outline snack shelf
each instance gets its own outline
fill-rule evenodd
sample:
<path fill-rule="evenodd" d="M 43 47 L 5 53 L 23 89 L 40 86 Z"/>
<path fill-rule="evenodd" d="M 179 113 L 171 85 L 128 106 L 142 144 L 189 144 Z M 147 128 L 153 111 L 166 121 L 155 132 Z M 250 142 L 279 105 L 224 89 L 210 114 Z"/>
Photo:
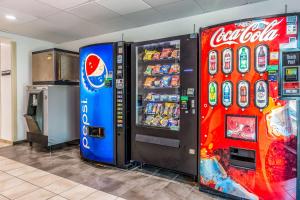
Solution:
<path fill-rule="evenodd" d="M 138 116 L 136 125 L 150 128 L 154 128 L 174 130 L 179 130 L 180 114 L 180 41 L 168 41 L 163 43 L 153 44 L 137 47 L 136 51 L 137 55 L 136 63 L 138 68 L 137 73 L 137 80 L 138 86 L 137 96 L 141 97 L 137 113 Z M 159 108 L 155 107 L 159 106 Z"/>
<path fill-rule="evenodd" d="M 171 76 L 176 75 L 180 75 L 180 73 L 175 73 L 171 74 L 159 74 L 145 75 L 144 73 L 144 77 L 156 77 L 169 76 L 167 75 Z"/>
<path fill-rule="evenodd" d="M 177 87 L 158 87 L 156 88 L 152 87 L 154 88 L 150 87 L 152 88 L 144 87 L 144 89 L 149 90 L 158 90 L 171 89 L 178 89 L 181 87 L 179 86 Z"/>
<path fill-rule="evenodd" d="M 169 64 L 180 63 L 180 59 L 178 58 L 171 58 L 171 59 L 155 60 L 139 60 L 138 64 L 142 65 L 155 64 Z"/>

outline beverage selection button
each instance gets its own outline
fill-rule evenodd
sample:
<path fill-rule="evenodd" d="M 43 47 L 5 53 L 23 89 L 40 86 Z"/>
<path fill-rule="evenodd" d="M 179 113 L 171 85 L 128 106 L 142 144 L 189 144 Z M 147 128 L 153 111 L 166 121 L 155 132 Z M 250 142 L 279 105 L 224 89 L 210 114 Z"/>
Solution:
<path fill-rule="evenodd" d="M 123 100 L 121 99 L 117 99 L 117 102 L 122 103 L 123 103 Z"/>

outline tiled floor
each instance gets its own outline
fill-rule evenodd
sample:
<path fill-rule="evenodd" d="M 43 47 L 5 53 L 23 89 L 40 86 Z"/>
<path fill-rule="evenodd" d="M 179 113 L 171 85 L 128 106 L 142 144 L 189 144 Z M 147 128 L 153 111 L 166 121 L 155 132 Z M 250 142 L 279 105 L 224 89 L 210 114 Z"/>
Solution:
<path fill-rule="evenodd" d="M 31 149 L 27 143 L 23 144 L 0 148 L 0 200 L 5 199 L 18 199 L 22 200 L 45 199 L 62 199 L 111 200 L 119 200 L 123 199 L 134 200 L 202 200 L 218 199 L 216 197 L 203 193 L 199 192 L 195 183 L 185 177 L 172 173 L 168 173 L 161 169 L 148 167 L 141 169 L 137 168 L 129 170 L 123 170 L 108 166 L 99 165 L 95 166 L 81 160 L 78 145 L 69 146 L 56 150 L 48 151 L 37 146 Z"/>
<path fill-rule="evenodd" d="M 4 157 L 0 156 L 0 200 L 8 199 L 25 200 L 44 200 L 48 199 L 55 200 L 71 199 L 77 200 L 75 199 L 93 200 L 97 199 L 102 200 L 121 200 L 122 198 L 104 192 L 98 191 L 95 189 L 72 181 L 44 171 L 39 169 L 28 166 Z"/>

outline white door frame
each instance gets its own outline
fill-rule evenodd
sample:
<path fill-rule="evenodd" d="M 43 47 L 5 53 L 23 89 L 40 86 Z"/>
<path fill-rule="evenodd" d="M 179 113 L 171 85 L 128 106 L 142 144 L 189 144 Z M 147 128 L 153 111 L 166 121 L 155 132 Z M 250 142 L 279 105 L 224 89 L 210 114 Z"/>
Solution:
<path fill-rule="evenodd" d="M 16 141 L 17 137 L 17 82 L 16 59 L 16 43 L 8 39 L 0 38 L 0 141 L 12 144 Z M 10 95 L 9 99 L 12 101 L 10 103 L 5 101 L 4 93 L 3 89 L 7 89 L 9 90 L 5 95 Z M 7 123 L 11 125 L 7 127 L 3 130 L 3 123 Z M 9 88 L 4 88 L 5 80 L 10 82 L 6 83 Z M 7 132 L 5 138 L 3 136 L 3 131 Z M 3 108 L 5 108 L 5 112 L 11 112 L 8 114 L 3 112 Z M 10 106 L 7 110 L 6 106 Z M 6 116 L 10 116 L 7 120 Z M 9 80 L 5 79 L 9 77 Z"/>

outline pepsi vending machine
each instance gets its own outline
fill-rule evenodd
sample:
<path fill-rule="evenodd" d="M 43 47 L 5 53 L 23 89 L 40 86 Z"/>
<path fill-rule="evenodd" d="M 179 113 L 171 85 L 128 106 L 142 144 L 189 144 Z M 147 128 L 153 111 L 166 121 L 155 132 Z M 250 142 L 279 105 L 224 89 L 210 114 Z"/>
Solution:
<path fill-rule="evenodd" d="M 130 100 L 128 80 L 129 80 L 130 61 L 128 55 L 130 55 L 130 43 L 119 42 L 117 43 L 112 43 L 94 44 L 80 48 L 80 105 L 81 109 L 80 116 L 80 129 L 81 133 L 80 140 L 80 146 L 81 154 L 84 159 L 101 163 L 119 166 L 124 168 L 129 160 L 130 142 L 130 134 L 128 125 L 129 123 L 129 112 L 128 103 Z"/>

